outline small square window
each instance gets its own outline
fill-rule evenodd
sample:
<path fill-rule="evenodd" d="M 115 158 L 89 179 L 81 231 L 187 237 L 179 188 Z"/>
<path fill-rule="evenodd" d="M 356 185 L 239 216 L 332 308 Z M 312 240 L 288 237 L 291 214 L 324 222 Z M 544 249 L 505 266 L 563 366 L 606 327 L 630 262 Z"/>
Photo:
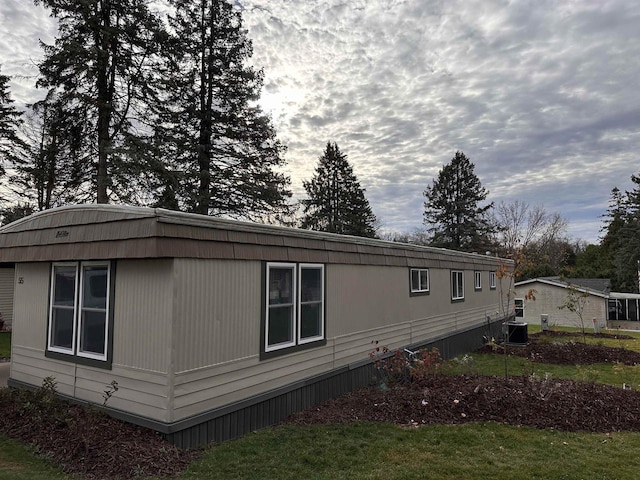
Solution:
<path fill-rule="evenodd" d="M 410 293 L 429 293 L 429 269 L 410 269 L 410 278 L 411 282 L 410 287 Z"/>
<path fill-rule="evenodd" d="M 514 298 L 515 313 L 515 317 L 518 318 L 524 318 L 524 299 L 520 298 L 516 298 L 515 300 Z"/>

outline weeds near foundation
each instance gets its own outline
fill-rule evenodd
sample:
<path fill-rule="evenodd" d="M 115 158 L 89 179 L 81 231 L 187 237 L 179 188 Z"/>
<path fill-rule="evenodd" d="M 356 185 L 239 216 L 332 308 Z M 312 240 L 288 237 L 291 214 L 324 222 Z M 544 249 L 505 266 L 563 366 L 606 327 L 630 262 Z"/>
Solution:
<path fill-rule="evenodd" d="M 102 395 L 104 400 L 102 406 L 105 407 L 107 403 L 113 395 L 113 394 L 119 390 L 118 383 L 116 380 L 111 380 L 113 381 L 109 384 L 104 387 L 106 387 Z"/>
<path fill-rule="evenodd" d="M 400 383 L 409 383 L 423 379 L 437 374 L 444 364 L 444 362 L 437 348 L 413 351 L 406 349 L 399 349 L 393 352 L 386 346 L 379 346 L 377 341 L 374 341 L 375 349 L 368 355 L 372 360 L 374 368 L 376 372 L 376 382 L 382 390 L 386 389 Z"/>

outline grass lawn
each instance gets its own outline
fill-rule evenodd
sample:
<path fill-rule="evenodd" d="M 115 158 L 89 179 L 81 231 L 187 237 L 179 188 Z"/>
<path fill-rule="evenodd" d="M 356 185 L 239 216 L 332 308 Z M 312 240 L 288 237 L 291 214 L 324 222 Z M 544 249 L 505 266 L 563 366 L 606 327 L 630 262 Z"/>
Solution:
<path fill-rule="evenodd" d="M 554 378 L 563 378 L 607 384 L 620 387 L 624 384 L 631 386 L 636 390 L 640 390 L 640 365 L 629 365 L 605 363 L 590 365 L 557 365 L 537 363 L 521 357 L 511 356 L 507 360 L 507 371 L 510 376 L 535 375 L 542 378 L 550 376 Z M 503 354 L 472 354 L 452 360 L 445 372 L 456 374 L 460 373 L 494 375 L 500 376 L 505 374 L 505 359 Z M 601 344 L 611 347 L 640 351 L 640 332 L 612 332 L 607 333 L 619 333 L 633 338 L 629 339 L 615 339 L 586 337 L 587 343 Z M 552 337 L 547 341 L 560 342 L 583 342 L 583 336 L 570 337 Z M 529 326 L 529 333 L 535 333 L 540 331 L 540 326 Z M 566 327 L 558 330 L 575 332 L 579 330 Z M 510 349 L 518 349 L 516 345 Z M 587 333 L 593 332 L 591 328 Z"/>
<path fill-rule="evenodd" d="M 640 446 L 640 434 L 580 434 L 512 427 L 499 424 L 481 424 L 449 426 L 432 426 L 415 429 L 405 429 L 391 425 L 358 424 L 349 426 L 280 427 L 266 430 L 214 447 L 180 479 L 256 479 L 341 479 L 358 480 L 457 479 L 478 480 L 495 479 L 637 479 L 640 459 L 635 453 Z"/>
<path fill-rule="evenodd" d="M 43 480 L 68 479 L 72 478 L 62 474 L 58 468 L 50 465 L 44 460 L 36 456 L 27 448 L 22 444 L 16 441 L 0 436 L 0 480 Z"/>
<path fill-rule="evenodd" d="M 180 478 L 184 480 L 289 479 L 409 480 L 414 479 L 556 479 L 615 480 L 636 479 L 640 470 L 640 433 L 571 433 L 510 426 L 496 423 L 431 426 L 412 429 L 386 424 L 361 423 L 352 425 L 281 426 L 262 430 L 237 440 L 210 447 Z M 640 389 L 640 372 L 637 367 L 603 364 L 580 367 L 535 364 L 518 357 L 510 357 L 508 361 L 509 375 L 531 374 L 615 384 L 630 383 Z M 0 437 L 0 479 L 71 479 L 37 458 L 20 444 Z M 451 361 L 451 371 L 504 375 L 504 359 L 502 355 L 484 355 L 472 354 L 470 359 Z M 634 340 L 625 340 L 624 348 L 640 349 L 640 333 L 633 333 Z M 582 341 L 581 337 L 571 337 L 561 341 Z M 590 339 L 608 344 L 610 340 Z M 535 332 L 537 327 L 531 326 L 529 333 Z M 610 346 L 620 346 L 618 339 Z"/>
<path fill-rule="evenodd" d="M 10 357 L 11 353 L 11 332 L 0 332 L 0 358 L 6 358 Z"/>

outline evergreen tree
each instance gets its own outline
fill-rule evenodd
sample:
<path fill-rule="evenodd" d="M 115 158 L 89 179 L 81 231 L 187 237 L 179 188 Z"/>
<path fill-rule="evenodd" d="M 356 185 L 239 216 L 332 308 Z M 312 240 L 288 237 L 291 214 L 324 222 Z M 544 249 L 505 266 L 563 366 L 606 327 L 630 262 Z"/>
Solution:
<path fill-rule="evenodd" d="M 18 220 L 34 213 L 35 211 L 33 207 L 27 203 L 19 203 L 18 204 L 10 207 L 5 208 L 0 210 L 0 215 L 1 219 L 0 224 L 3 226 Z"/>
<path fill-rule="evenodd" d="M 54 91 L 60 106 L 59 113 L 65 115 L 60 121 L 77 129 L 77 171 L 83 173 L 86 197 L 75 200 L 93 200 L 103 204 L 115 200 L 137 203 L 140 186 L 139 180 L 149 168 L 144 131 L 150 88 L 153 82 L 155 55 L 164 36 L 160 21 L 147 7 L 148 2 L 135 0 L 35 0 L 35 3 L 50 8 L 59 25 L 58 35 L 53 45 L 43 45 L 44 58 L 39 66 L 41 77 L 37 85 Z"/>
<path fill-rule="evenodd" d="M 0 175 L 4 175 L 5 171 L 5 166 L 12 163 L 19 157 L 24 144 L 18 135 L 18 130 L 22 122 L 21 116 L 23 112 L 19 112 L 15 107 L 9 91 L 9 76 L 3 75 L 0 71 Z"/>
<path fill-rule="evenodd" d="M 174 12 L 169 18 L 171 41 L 166 52 L 166 62 L 163 73 L 164 81 L 161 92 L 162 106 L 156 112 L 156 142 L 166 163 L 156 171 L 157 204 L 204 214 L 224 214 L 236 217 L 248 217 L 255 220 L 279 213 L 289 213 L 289 178 L 276 170 L 284 164 L 283 156 L 284 148 L 277 139 L 270 120 L 257 105 L 263 78 L 262 73 L 247 65 L 252 53 L 252 45 L 243 28 L 241 14 L 225 0 L 169 0 Z"/>
<path fill-rule="evenodd" d="M 81 198 L 87 198 L 91 196 L 90 192 L 81 192 L 82 187 L 87 188 L 91 185 L 86 180 L 86 170 L 91 167 L 79 162 L 82 126 L 68 122 L 71 117 L 64 112 L 64 105 L 52 89 L 45 99 L 34 104 L 25 117 L 24 130 L 26 147 L 24 157 L 16 160 L 13 166 L 14 173 L 11 177 L 11 190 L 17 194 L 33 203 L 38 211 L 69 203 L 75 203 Z"/>
<path fill-rule="evenodd" d="M 304 216 L 301 223 L 302 228 L 320 231 L 373 238 L 376 236 L 375 226 L 376 218 L 364 194 L 366 190 L 361 187 L 354 174 L 345 154 L 340 151 L 336 143 L 328 142 L 324 153 L 320 158 L 313 177 L 310 181 L 303 181 L 303 185 L 309 198 L 301 201 L 304 208 Z"/>
<path fill-rule="evenodd" d="M 626 191 L 624 225 L 616 232 L 611 232 L 617 236 L 616 245 L 614 252 L 614 264 L 616 273 L 616 277 L 612 280 L 612 286 L 615 286 L 618 291 L 625 292 L 638 293 L 639 289 L 638 268 L 638 261 L 640 261 L 640 176 L 632 175 L 631 180 L 635 185 L 634 189 L 630 191 Z"/>
<path fill-rule="evenodd" d="M 479 206 L 486 198 L 488 193 L 474 172 L 475 165 L 461 152 L 457 151 L 449 164 L 444 166 L 439 173 L 438 177 L 424 192 L 425 200 L 424 222 L 432 238 L 432 245 L 464 251 L 485 251 L 491 243 L 489 237 L 493 230 L 487 218 L 487 212 L 492 208 L 493 202 L 484 206 Z"/>
<path fill-rule="evenodd" d="M 614 248 L 618 238 L 619 231 L 624 225 L 627 213 L 626 210 L 626 203 L 623 195 L 617 187 L 614 187 L 611 192 L 608 209 L 604 217 L 605 226 L 601 230 L 601 232 L 605 232 L 602 242 L 602 246 L 609 248 L 609 247 Z"/>
<path fill-rule="evenodd" d="M 640 258 L 640 176 L 632 175 L 631 178 L 635 188 L 622 194 L 617 187 L 613 188 L 607 212 L 605 218 L 604 235 L 601 242 L 601 254 L 603 258 L 600 262 L 605 265 L 605 270 L 612 282 L 612 290 L 622 292 L 637 293 L 639 288 L 638 283 L 638 262 Z"/>

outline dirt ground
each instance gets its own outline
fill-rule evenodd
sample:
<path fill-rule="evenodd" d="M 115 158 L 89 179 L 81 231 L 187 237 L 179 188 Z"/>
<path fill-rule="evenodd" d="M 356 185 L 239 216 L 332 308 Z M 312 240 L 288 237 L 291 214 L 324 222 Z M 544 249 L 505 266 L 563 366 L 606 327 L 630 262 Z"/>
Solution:
<path fill-rule="evenodd" d="M 490 421 L 569 431 L 613 432 L 623 430 L 640 432 L 640 392 L 610 386 L 550 378 L 541 378 L 534 375 L 505 378 L 473 375 L 450 375 L 438 374 L 410 383 L 398 384 L 384 391 L 375 386 L 360 390 L 291 416 L 285 423 L 304 425 L 318 423 L 347 423 L 361 421 L 388 422 L 406 426 Z M 35 392 L 0 389 L 0 431 L 9 437 L 18 439 L 34 446 L 38 452 L 50 458 L 69 473 L 76 473 L 87 479 L 124 479 L 142 475 L 157 476 L 173 476 L 184 470 L 201 453 L 182 451 L 168 444 L 155 432 L 115 420 L 95 409 L 87 409 L 65 403 L 45 389 Z M 561 364 L 590 364 L 603 362 L 640 363 L 640 354 L 626 349 L 584 344 L 577 337 L 574 342 L 558 343 L 532 335 L 528 347 L 509 348 L 509 354 L 527 357 L 535 362 Z"/>

